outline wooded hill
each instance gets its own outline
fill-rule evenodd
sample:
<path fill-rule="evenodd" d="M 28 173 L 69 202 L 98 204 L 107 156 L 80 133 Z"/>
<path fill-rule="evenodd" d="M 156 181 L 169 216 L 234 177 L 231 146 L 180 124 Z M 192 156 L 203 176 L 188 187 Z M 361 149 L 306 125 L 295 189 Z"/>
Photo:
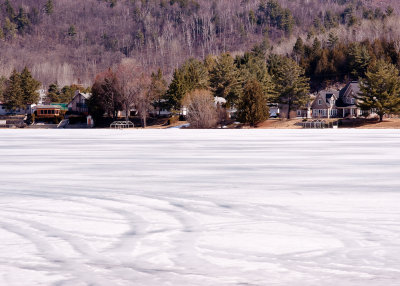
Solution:
<path fill-rule="evenodd" d="M 323 46 L 329 44 L 329 39 L 333 34 L 342 44 L 384 37 L 388 40 L 397 42 L 400 38 L 400 21 L 397 15 L 400 5 L 396 0 L 241 0 L 90 0 L 81 1 L 60 0 L 0 0 L 1 5 L 0 12 L 0 76 L 9 76 L 14 68 L 21 71 L 26 65 L 32 72 L 33 76 L 47 86 L 56 81 L 61 85 L 76 83 L 89 86 L 98 72 L 118 63 L 125 57 L 133 57 L 145 66 L 155 70 L 160 67 L 168 77 L 175 68 L 191 57 L 203 59 L 209 54 L 217 55 L 223 52 L 229 52 L 234 55 L 250 49 L 256 44 L 265 43 L 273 53 L 284 54 L 292 53 L 295 42 L 300 35 L 304 43 L 311 46 L 317 36 Z"/>

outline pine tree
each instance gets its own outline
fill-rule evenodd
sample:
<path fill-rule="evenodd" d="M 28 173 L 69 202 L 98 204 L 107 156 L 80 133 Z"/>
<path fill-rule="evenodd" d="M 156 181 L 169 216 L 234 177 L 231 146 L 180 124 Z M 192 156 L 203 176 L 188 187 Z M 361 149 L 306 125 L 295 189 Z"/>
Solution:
<path fill-rule="evenodd" d="M 321 47 L 322 45 L 320 41 L 319 42 L 318 38 L 315 38 L 313 42 L 312 49 L 312 55 L 315 56 L 319 55 L 321 51 Z"/>
<path fill-rule="evenodd" d="M 349 55 L 349 64 L 351 72 L 352 77 L 356 79 L 360 77 L 364 77 L 365 74 L 370 64 L 371 64 L 372 58 L 367 48 L 363 45 L 356 43 L 350 48 Z"/>
<path fill-rule="evenodd" d="M 23 91 L 23 100 L 24 104 L 33 104 L 38 102 L 39 100 L 40 94 L 39 96 L 38 89 L 40 88 L 41 84 L 40 82 L 33 78 L 30 72 L 27 67 L 25 67 L 22 72 L 20 76 L 21 80 L 21 87 Z"/>
<path fill-rule="evenodd" d="M 22 34 L 29 28 L 30 24 L 30 22 L 25 11 L 21 6 L 19 9 L 19 12 L 15 20 L 15 23 L 16 21 L 18 31 Z"/>
<path fill-rule="evenodd" d="M 14 9 L 9 0 L 6 0 L 4 4 L 6 12 L 8 15 L 9 19 L 13 19 L 15 18 L 15 14 Z"/>
<path fill-rule="evenodd" d="M 329 32 L 328 41 L 328 47 L 331 49 L 335 48 L 338 42 L 339 42 L 339 38 L 338 37 L 335 33 L 331 32 L 330 34 Z"/>
<path fill-rule="evenodd" d="M 5 36 L 8 39 L 13 39 L 15 37 L 17 30 L 17 25 L 11 21 L 7 16 L 5 19 L 5 22 L 3 28 Z"/>
<path fill-rule="evenodd" d="M 298 108 L 303 107 L 308 103 L 310 99 L 309 92 L 309 79 L 305 77 L 303 69 L 292 60 L 288 58 L 283 58 L 274 75 L 273 76 L 276 86 L 276 91 L 278 94 L 278 98 L 279 102 L 288 106 L 288 111 L 287 118 L 290 119 L 290 113 L 294 107 Z"/>
<path fill-rule="evenodd" d="M 301 37 L 298 37 L 296 42 L 293 48 L 293 53 L 298 56 L 300 57 L 304 55 L 304 43 Z"/>
<path fill-rule="evenodd" d="M 20 74 L 15 70 L 14 69 L 7 83 L 7 86 L 4 94 L 4 98 L 8 109 L 10 110 L 14 110 L 18 108 L 25 107 L 24 104 L 24 92 L 21 86 L 22 83 Z"/>
<path fill-rule="evenodd" d="M 51 15 L 54 11 L 54 5 L 53 0 L 48 0 L 45 5 L 44 10 L 45 8 L 45 13 L 49 15 Z"/>
<path fill-rule="evenodd" d="M 392 16 L 394 12 L 394 8 L 390 6 L 388 6 L 385 11 L 386 16 L 388 17 Z"/>
<path fill-rule="evenodd" d="M 75 35 L 77 34 L 75 25 L 71 25 L 68 30 L 68 36 L 73 37 L 77 36 Z"/>
<path fill-rule="evenodd" d="M 371 66 L 365 74 L 365 78 L 360 81 L 360 92 L 357 98 L 358 100 L 357 105 L 363 110 L 368 110 L 375 109 L 380 118 L 380 121 L 383 121 L 383 116 L 386 114 L 396 113 L 400 111 L 400 83 L 399 70 L 393 65 L 382 60 L 379 60 L 375 65 Z"/>
<path fill-rule="evenodd" d="M 242 95 L 239 101 L 238 108 L 238 118 L 240 122 L 248 124 L 253 127 L 269 118 L 269 111 L 266 100 L 264 94 L 262 85 L 255 79 L 251 79 L 245 84 Z"/>
<path fill-rule="evenodd" d="M 243 57 L 237 57 L 235 61 L 239 69 L 240 75 L 239 79 L 243 85 L 250 80 L 255 80 L 259 82 L 262 86 L 265 98 L 268 100 L 275 98 L 275 88 L 270 75 L 268 71 L 268 67 L 265 58 L 265 53 L 258 49 L 253 49 L 252 52 L 245 53 Z"/>
<path fill-rule="evenodd" d="M 239 72 L 234 62 L 233 58 L 230 54 L 226 53 L 219 56 L 216 62 L 215 67 L 211 70 L 210 75 L 210 86 L 213 92 L 214 96 L 222 97 L 227 99 L 229 105 L 233 105 L 237 98 L 237 90 L 239 87 Z"/>
<path fill-rule="evenodd" d="M 60 90 L 58 86 L 58 82 L 51 84 L 50 85 L 48 89 L 47 97 L 50 102 L 56 103 L 60 103 L 60 94 L 61 94 Z"/>
<path fill-rule="evenodd" d="M 179 110 L 182 104 L 182 102 L 186 94 L 196 89 L 207 89 L 209 86 L 209 78 L 207 69 L 202 62 L 194 59 L 189 59 L 179 68 L 174 71 L 173 78 L 167 92 L 167 98 L 169 103 L 169 107 L 174 109 Z"/>
<path fill-rule="evenodd" d="M 7 78 L 3 76 L 1 76 L 0 79 L 0 102 L 4 102 L 4 94 L 6 87 L 7 82 Z"/>
<path fill-rule="evenodd" d="M 166 81 L 163 76 L 162 70 L 158 68 L 158 70 L 155 74 L 154 71 L 151 75 L 151 80 L 150 89 L 151 95 L 156 101 L 155 106 L 158 110 L 159 114 L 160 117 L 161 113 L 161 110 L 165 108 L 166 108 L 166 104 L 163 102 L 163 98 L 165 97 L 167 89 L 168 89 L 168 85 Z"/>

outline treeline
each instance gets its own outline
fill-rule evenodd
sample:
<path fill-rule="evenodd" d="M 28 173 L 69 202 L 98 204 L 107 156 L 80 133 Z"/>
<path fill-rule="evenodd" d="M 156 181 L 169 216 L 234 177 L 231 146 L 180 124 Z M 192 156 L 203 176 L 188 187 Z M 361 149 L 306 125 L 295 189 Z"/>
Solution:
<path fill-rule="evenodd" d="M 163 77 L 161 70 L 150 75 L 144 68 L 136 63 L 124 62 L 113 69 L 109 69 L 97 75 L 92 90 L 93 94 L 89 102 L 89 109 L 96 118 L 102 117 L 105 112 L 111 117 L 116 118 L 119 111 L 124 110 L 128 121 L 131 109 L 135 109 L 142 118 L 143 126 L 146 126 L 146 118 L 150 111 L 165 109 L 169 110 L 174 114 L 180 114 L 183 107 L 197 109 L 188 111 L 189 120 L 195 113 L 200 116 L 216 110 L 211 98 L 223 98 L 225 103 L 218 106 L 225 109 L 237 109 L 237 119 L 253 126 L 268 118 L 268 103 L 282 103 L 288 107 L 287 116 L 289 117 L 291 110 L 305 106 L 309 101 L 309 79 L 305 76 L 304 71 L 295 61 L 287 57 L 276 55 L 271 55 L 270 60 L 266 61 L 266 49 L 262 46 L 255 46 L 252 50 L 241 56 L 232 57 L 228 52 L 217 57 L 209 56 L 203 61 L 195 59 L 189 59 L 174 71 L 172 79 L 169 85 Z M 204 110 L 198 110 L 199 106 L 203 106 Z M 200 125 L 193 122 L 196 127 Z M 219 110 L 221 115 L 224 110 Z"/>
<path fill-rule="evenodd" d="M 366 40 L 361 42 L 355 42 L 347 44 L 341 43 L 335 34 L 331 33 L 326 41 L 322 42 L 317 38 L 310 44 L 304 44 L 302 38 L 298 38 L 294 46 L 293 51 L 290 56 L 299 63 L 301 67 L 305 69 L 307 77 L 310 77 L 313 90 L 317 90 L 331 85 L 337 82 L 346 82 L 364 77 L 367 70 L 370 65 L 376 63 L 377 60 L 382 59 L 393 64 L 397 67 L 400 67 L 400 47 L 398 41 L 388 41 L 385 39 L 377 39 L 373 41 Z"/>
<path fill-rule="evenodd" d="M 385 6 L 379 7 L 370 1 L 304 0 L 295 1 L 283 0 L 221 0 L 217 1 L 201 0 L 101 0 L 70 1 L 66 0 L 0 0 L 0 46 L 2 53 L 0 60 L 0 75 L 9 76 L 13 69 L 22 70 L 23 66 L 28 66 L 34 75 L 46 86 L 57 81 L 62 86 L 74 83 L 89 86 L 97 73 L 126 58 L 134 58 L 143 66 L 155 68 L 160 67 L 169 78 L 175 68 L 187 59 L 193 57 L 202 59 L 209 54 L 218 55 L 225 52 L 240 53 L 269 38 L 274 53 L 285 54 L 293 44 L 292 37 L 303 35 L 312 38 L 342 27 L 356 29 L 357 33 L 349 32 L 348 39 L 340 39 L 345 42 L 354 41 L 363 29 L 365 21 L 373 23 L 386 21 L 394 15 L 399 5 L 396 1 L 387 1 Z M 397 32 L 389 22 L 385 24 L 387 31 L 381 31 L 385 37 L 395 36 Z M 365 37 L 375 39 L 376 35 L 364 32 Z M 395 9 L 388 7 L 390 3 Z M 374 28 L 368 27 L 368 31 Z"/>

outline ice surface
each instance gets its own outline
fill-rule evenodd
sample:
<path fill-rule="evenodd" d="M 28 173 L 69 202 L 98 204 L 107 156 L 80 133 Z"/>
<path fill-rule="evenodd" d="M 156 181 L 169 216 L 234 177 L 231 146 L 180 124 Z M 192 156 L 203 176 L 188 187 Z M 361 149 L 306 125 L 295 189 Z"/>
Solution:
<path fill-rule="evenodd" d="M 22 286 L 47 285 L 61 286 L 176 285 L 188 286 L 205 285 L 329 285 L 339 286 L 400 285 L 400 132 L 393 130 L 280 130 L 217 130 L 211 131 L 179 130 L 0 130 L 0 285 Z"/>

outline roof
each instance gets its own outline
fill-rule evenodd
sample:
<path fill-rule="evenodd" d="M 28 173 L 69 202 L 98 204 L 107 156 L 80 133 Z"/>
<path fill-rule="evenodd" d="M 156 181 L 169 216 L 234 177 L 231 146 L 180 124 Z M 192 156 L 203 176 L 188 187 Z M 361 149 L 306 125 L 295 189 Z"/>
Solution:
<path fill-rule="evenodd" d="M 93 95 L 92 94 L 88 93 L 78 93 L 80 94 L 86 99 L 91 99 L 89 98 Z"/>
<path fill-rule="evenodd" d="M 356 81 L 351 81 L 342 89 L 341 90 L 339 96 L 340 97 L 344 96 L 345 92 L 346 93 L 350 88 L 353 93 L 354 91 L 354 94 L 358 94 L 360 91 L 359 83 Z"/>
<path fill-rule="evenodd" d="M 341 90 L 339 95 L 339 99 L 336 104 L 338 108 L 354 107 L 355 109 L 356 105 L 355 104 L 351 104 L 344 102 L 343 98 L 344 96 L 347 92 L 351 92 L 355 94 L 353 95 L 357 95 L 360 91 L 360 87 L 358 82 L 357 81 L 354 81 L 350 82 Z"/>
<path fill-rule="evenodd" d="M 320 95 L 322 95 L 322 97 L 329 106 L 331 99 L 337 100 L 339 96 L 339 91 L 326 91 Z"/>
<path fill-rule="evenodd" d="M 317 101 L 315 100 L 322 100 L 323 103 L 322 106 L 327 108 L 335 106 L 335 104 L 339 97 L 339 91 L 333 90 L 322 90 L 324 91 L 320 91 L 316 97 L 311 105 L 317 104 Z M 332 98 L 334 100 L 333 105 L 331 103 Z"/>
<path fill-rule="evenodd" d="M 57 105 L 38 105 L 37 104 L 36 109 L 61 109 L 61 106 Z"/>

